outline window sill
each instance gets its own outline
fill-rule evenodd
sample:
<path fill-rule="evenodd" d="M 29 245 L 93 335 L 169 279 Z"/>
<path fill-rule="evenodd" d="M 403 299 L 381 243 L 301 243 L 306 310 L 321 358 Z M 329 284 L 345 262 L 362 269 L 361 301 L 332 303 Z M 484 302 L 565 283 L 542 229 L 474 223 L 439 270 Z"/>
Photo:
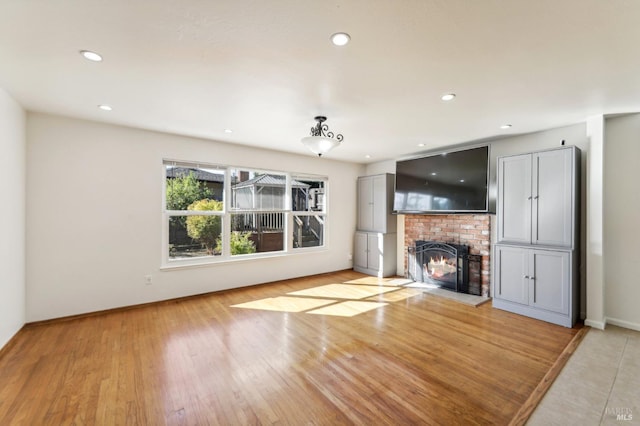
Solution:
<path fill-rule="evenodd" d="M 169 271 L 196 268 L 209 267 L 219 265 L 226 265 L 251 261 L 256 261 L 273 258 L 289 257 L 307 254 L 316 254 L 320 252 L 328 251 L 327 247 L 308 247 L 306 248 L 300 248 L 286 252 L 264 253 L 257 255 L 240 255 L 229 258 L 221 259 L 217 259 L 210 257 L 197 260 L 189 260 L 173 261 L 169 263 L 165 263 L 160 267 L 160 271 Z"/>

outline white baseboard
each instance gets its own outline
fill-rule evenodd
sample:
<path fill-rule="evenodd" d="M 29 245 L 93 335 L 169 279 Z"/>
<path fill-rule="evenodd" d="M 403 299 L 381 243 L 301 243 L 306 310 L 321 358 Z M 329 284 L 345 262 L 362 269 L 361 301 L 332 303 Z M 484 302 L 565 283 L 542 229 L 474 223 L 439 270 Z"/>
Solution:
<path fill-rule="evenodd" d="M 604 321 L 598 321 L 587 319 L 584 320 L 585 325 L 594 328 L 601 330 L 604 330 L 606 326 L 607 321 L 606 317 Z"/>
<path fill-rule="evenodd" d="M 640 324 L 627 321 L 619 319 L 607 317 L 605 320 L 606 324 L 609 324 L 617 326 L 634 330 L 639 331 L 640 331 Z"/>

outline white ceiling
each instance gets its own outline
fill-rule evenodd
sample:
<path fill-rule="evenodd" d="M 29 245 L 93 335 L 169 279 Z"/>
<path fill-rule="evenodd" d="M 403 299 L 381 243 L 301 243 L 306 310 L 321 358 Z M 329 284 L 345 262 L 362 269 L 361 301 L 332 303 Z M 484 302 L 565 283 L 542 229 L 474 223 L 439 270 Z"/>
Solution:
<path fill-rule="evenodd" d="M 640 112 L 640 0 L 273 0 L 0 0 L 0 85 L 26 109 L 311 155 L 300 143 L 300 138 L 307 136 L 315 115 L 327 115 L 330 130 L 344 135 L 343 145 L 328 154 L 327 158 L 366 163 L 405 156 L 438 147 L 504 135 L 529 132 L 581 122 L 589 115 Z M 349 32 L 353 40 L 345 47 L 332 46 L 328 36 L 337 31 Z M 100 64 L 87 61 L 77 53 L 81 49 L 95 50 L 105 58 Z M 439 98 L 450 91 L 458 97 L 448 104 Z M 97 104 L 113 105 L 111 113 L 98 110 Z M 499 129 L 505 122 L 514 125 L 510 130 Z"/>

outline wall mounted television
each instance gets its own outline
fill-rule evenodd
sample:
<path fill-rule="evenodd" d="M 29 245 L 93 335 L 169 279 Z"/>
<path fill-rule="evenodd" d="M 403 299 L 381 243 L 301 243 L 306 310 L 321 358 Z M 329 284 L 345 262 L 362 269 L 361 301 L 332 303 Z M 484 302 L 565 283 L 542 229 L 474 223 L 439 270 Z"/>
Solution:
<path fill-rule="evenodd" d="M 488 212 L 489 145 L 442 152 L 422 157 L 398 161 L 396 163 L 396 175 L 394 203 L 394 213 L 407 214 L 464 213 Z"/>

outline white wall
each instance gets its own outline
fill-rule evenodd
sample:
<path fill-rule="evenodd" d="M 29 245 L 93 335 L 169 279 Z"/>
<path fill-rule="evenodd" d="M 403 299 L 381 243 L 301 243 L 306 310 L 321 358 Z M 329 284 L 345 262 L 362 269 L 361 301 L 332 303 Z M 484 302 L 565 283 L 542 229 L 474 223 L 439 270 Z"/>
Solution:
<path fill-rule="evenodd" d="M 223 143 L 34 113 L 29 113 L 27 120 L 27 321 L 34 321 L 143 303 L 349 268 L 356 214 L 356 178 L 365 171 L 362 165 L 237 146 Z M 329 222 L 327 228 L 329 249 L 325 251 L 167 271 L 160 271 L 161 251 L 163 158 L 319 174 L 329 176 Z M 143 277 L 148 274 L 153 275 L 153 285 L 146 286 Z"/>
<path fill-rule="evenodd" d="M 625 116 L 608 118 L 605 122 L 604 165 L 604 218 L 603 243 L 605 256 L 604 267 L 605 314 L 607 323 L 640 330 L 640 287 L 638 255 L 637 251 L 640 243 L 640 228 L 637 223 L 640 218 L 640 197 L 638 161 L 640 157 L 640 113 Z"/>
<path fill-rule="evenodd" d="M 604 147 L 605 135 L 604 116 L 600 114 L 588 118 L 586 123 L 589 142 L 589 155 L 587 166 L 589 171 L 586 183 L 587 200 L 586 205 L 587 214 L 585 222 L 586 230 L 585 254 L 586 258 L 586 278 L 588 285 L 586 289 L 586 310 L 585 325 L 604 330 L 606 324 L 604 303 L 605 297 L 604 263 L 605 255 L 603 245 L 603 197 L 604 175 Z"/>
<path fill-rule="evenodd" d="M 0 209 L 0 347 L 1 349 L 25 323 L 25 202 L 26 168 L 25 112 L 4 90 L 0 89 L 0 197 L 2 201 Z"/>

